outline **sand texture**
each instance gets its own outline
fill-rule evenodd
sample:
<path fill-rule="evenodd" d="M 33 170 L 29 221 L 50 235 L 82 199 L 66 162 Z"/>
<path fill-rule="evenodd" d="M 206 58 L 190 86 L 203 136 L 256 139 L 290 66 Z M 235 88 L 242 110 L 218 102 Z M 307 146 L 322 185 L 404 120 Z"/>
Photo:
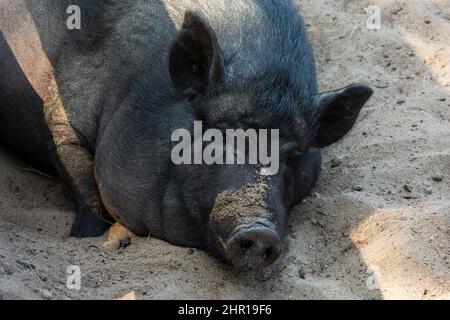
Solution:
<path fill-rule="evenodd" d="M 324 150 L 324 172 L 313 193 L 292 211 L 288 239 L 289 249 L 277 271 L 261 279 L 247 274 L 239 274 L 202 251 L 173 246 L 155 238 L 134 238 L 117 246 L 103 246 L 108 237 L 79 240 L 67 237 L 74 214 L 74 206 L 66 196 L 60 181 L 43 177 L 26 169 L 30 166 L 0 149 L 0 298 L 73 299 L 172 299 L 176 298 L 231 299 L 337 299 L 450 299 L 450 0 L 401 1 L 366 0 L 356 1 L 303 0 L 298 2 L 308 27 L 316 55 L 321 90 L 335 89 L 354 82 L 367 82 L 373 86 L 375 93 L 362 112 L 354 129 L 343 140 Z M 366 28 L 367 13 L 363 10 L 370 5 L 379 5 L 382 11 L 382 30 L 372 32 Z M 80 291 L 66 288 L 67 268 L 71 265 L 80 266 L 82 274 Z"/>

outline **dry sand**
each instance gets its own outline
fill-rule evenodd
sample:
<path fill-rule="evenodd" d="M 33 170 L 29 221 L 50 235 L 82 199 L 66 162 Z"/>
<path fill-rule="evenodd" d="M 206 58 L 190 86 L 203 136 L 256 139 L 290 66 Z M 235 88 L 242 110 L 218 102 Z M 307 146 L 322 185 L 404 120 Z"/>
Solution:
<path fill-rule="evenodd" d="M 344 140 L 325 150 L 324 174 L 311 196 L 293 210 L 288 238 L 289 250 L 278 271 L 262 280 L 238 273 L 203 252 L 173 246 L 157 239 L 134 238 L 127 248 L 115 250 L 103 249 L 104 238 L 78 240 L 67 237 L 73 214 L 73 204 L 65 198 L 61 183 L 23 170 L 26 165 L 0 150 L 0 298 L 77 299 L 129 298 L 145 299 L 184 298 L 249 298 L 324 299 L 343 298 L 383 299 L 402 298 L 427 299 L 450 299 L 450 32 L 450 0 L 408 1 L 351 1 L 299 0 L 316 52 L 322 90 L 333 89 L 356 81 L 367 81 L 375 87 L 376 93 L 363 111 L 355 128 Z M 378 4 L 382 10 L 382 30 L 367 31 L 365 7 Z M 82 272 L 81 291 L 66 289 L 66 270 L 69 265 L 79 265 Z"/>

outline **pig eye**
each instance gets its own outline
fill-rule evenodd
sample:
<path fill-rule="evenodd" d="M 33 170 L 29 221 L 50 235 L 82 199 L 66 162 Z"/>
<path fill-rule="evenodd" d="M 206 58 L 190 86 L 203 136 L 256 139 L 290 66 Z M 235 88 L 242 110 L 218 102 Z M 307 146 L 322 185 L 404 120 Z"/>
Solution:
<path fill-rule="evenodd" d="M 280 151 L 280 155 L 283 155 L 292 153 L 298 150 L 299 150 L 299 145 L 297 142 L 293 141 L 286 143 L 282 145 L 281 144 Z"/>
<path fill-rule="evenodd" d="M 302 156 L 303 154 L 304 156 L 304 153 L 300 151 L 296 150 L 295 150 L 291 152 L 286 155 L 288 159 L 295 159 Z"/>

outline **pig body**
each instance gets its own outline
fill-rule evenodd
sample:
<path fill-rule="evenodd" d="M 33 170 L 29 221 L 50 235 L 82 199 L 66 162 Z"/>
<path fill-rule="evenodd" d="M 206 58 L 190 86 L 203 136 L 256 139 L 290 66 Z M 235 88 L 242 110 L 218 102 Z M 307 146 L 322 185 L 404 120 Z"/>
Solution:
<path fill-rule="evenodd" d="M 104 233 L 110 221 L 118 221 L 138 235 L 150 234 L 175 244 L 205 249 L 216 255 L 226 257 L 241 267 L 269 266 L 281 253 L 281 244 L 289 209 L 308 193 L 318 178 L 320 170 L 320 148 L 337 141 L 352 127 L 361 108 L 372 93 L 368 87 L 356 85 L 324 94 L 318 94 L 313 54 L 299 12 L 290 1 L 254 0 L 183 1 L 175 0 L 93 2 L 89 1 L 44 0 L 40 1 L 5 1 L 1 3 L 0 29 L 0 139 L 29 159 L 42 166 L 54 168 L 72 189 L 78 208 L 72 236 L 92 236 Z M 262 179 L 256 165 L 173 165 L 170 156 L 174 145 L 170 134 L 179 127 L 192 131 L 194 121 L 200 120 L 214 128 L 275 128 L 280 130 L 280 170 L 276 175 Z M 248 188 L 262 192 L 262 196 L 242 215 L 228 205 Z M 77 4 L 81 10 L 81 30 L 70 30 L 66 27 L 67 7 Z"/>

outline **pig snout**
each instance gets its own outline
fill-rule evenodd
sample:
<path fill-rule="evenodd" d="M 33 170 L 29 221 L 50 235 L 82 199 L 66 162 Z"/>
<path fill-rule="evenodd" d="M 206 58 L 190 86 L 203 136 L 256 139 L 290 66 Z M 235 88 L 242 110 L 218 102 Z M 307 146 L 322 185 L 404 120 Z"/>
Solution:
<path fill-rule="evenodd" d="M 226 243 L 226 253 L 236 266 L 247 269 L 259 269 L 269 267 L 280 257 L 282 250 L 282 242 L 275 229 L 275 226 L 269 221 L 265 219 L 260 219 L 250 223 L 238 226 L 231 234 Z"/>
<path fill-rule="evenodd" d="M 210 216 L 210 222 L 215 235 L 218 239 L 222 251 L 229 260 L 239 269 L 253 270 L 264 269 L 274 264 L 282 254 L 283 249 L 280 225 L 276 222 L 283 221 L 285 213 L 281 205 L 269 205 L 269 187 L 267 181 L 261 179 L 252 184 L 248 184 L 241 188 L 227 190 L 218 194 L 215 200 L 215 204 Z M 272 200 L 275 193 L 272 189 Z"/>

